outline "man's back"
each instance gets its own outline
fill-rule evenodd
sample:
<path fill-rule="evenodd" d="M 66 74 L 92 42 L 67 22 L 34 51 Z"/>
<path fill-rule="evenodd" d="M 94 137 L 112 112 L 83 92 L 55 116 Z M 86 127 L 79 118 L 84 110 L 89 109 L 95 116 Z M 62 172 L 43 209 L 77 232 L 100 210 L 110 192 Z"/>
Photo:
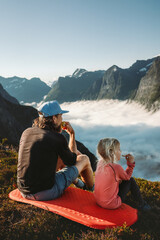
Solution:
<path fill-rule="evenodd" d="M 29 128 L 24 131 L 21 137 L 19 149 L 18 163 L 17 172 L 17 181 L 19 190 L 23 193 L 27 194 L 34 193 L 45 190 L 49 189 L 53 186 L 57 163 L 58 155 L 62 155 L 62 159 L 69 164 L 73 164 L 76 162 L 72 158 L 72 154 L 68 148 L 67 142 L 64 137 L 60 134 L 56 132 L 52 132 L 48 130 L 41 129 L 37 127 L 32 127 L 34 128 Z M 64 155 L 66 159 L 63 159 L 63 155 Z M 67 159 L 71 156 L 71 160 Z M 66 154 L 64 154 L 63 154 L 64 150 Z"/>

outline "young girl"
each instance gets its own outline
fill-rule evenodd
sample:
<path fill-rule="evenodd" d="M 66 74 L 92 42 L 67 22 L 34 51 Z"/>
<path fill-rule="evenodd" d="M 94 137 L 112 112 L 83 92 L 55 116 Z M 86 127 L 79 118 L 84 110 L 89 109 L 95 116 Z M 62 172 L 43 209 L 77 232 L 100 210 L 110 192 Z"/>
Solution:
<path fill-rule="evenodd" d="M 106 138 L 100 140 L 97 148 L 98 152 L 102 159 L 98 163 L 96 172 L 95 173 L 95 189 L 94 194 L 97 204 L 104 208 L 111 209 L 115 209 L 119 207 L 124 201 L 127 194 L 130 191 L 135 200 L 139 203 L 139 209 L 145 210 L 149 210 L 150 206 L 144 201 L 141 195 L 139 188 L 134 179 L 131 177 L 135 166 L 134 157 L 130 154 L 124 155 L 127 162 L 127 167 L 125 171 L 117 162 L 120 160 L 121 156 L 120 144 L 118 140 L 113 138 Z"/>

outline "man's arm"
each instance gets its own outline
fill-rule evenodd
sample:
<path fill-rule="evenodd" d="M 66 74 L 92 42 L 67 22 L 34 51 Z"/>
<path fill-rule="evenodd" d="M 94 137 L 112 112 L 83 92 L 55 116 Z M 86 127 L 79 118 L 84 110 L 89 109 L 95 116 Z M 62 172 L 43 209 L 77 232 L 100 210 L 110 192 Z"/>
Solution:
<path fill-rule="evenodd" d="M 77 155 L 84 154 L 88 156 L 89 157 L 93 172 L 94 171 L 96 170 L 98 160 L 96 156 L 91 152 L 89 150 L 84 144 L 76 140 L 75 139 L 77 147 L 77 153 L 78 151 Z M 69 145 L 69 138 L 70 138 L 68 133 L 64 130 L 62 130 L 62 135 L 65 136 L 66 139 Z"/>
<path fill-rule="evenodd" d="M 75 153 L 78 154 L 77 147 L 75 139 L 75 134 L 74 130 L 70 124 L 69 122 L 65 122 L 66 124 L 65 125 L 65 129 L 70 136 L 69 141 L 69 145 L 68 145 L 70 150 Z"/>

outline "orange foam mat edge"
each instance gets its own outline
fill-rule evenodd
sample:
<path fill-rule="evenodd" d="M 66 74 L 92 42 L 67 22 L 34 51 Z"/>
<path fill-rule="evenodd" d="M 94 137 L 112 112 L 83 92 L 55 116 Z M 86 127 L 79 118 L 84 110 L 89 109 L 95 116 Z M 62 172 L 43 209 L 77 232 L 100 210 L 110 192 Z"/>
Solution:
<path fill-rule="evenodd" d="M 42 201 L 28 200 L 22 197 L 18 189 L 13 190 L 9 194 L 9 198 L 13 200 L 34 205 L 35 206 L 60 215 L 71 220 L 82 224 L 92 228 L 101 229 L 110 228 L 120 226 L 122 226 L 125 222 L 127 226 L 133 225 L 138 219 L 137 213 L 137 209 L 135 209 L 124 203 L 119 208 L 114 210 L 110 210 L 102 208 L 96 204 L 93 193 L 76 188 L 69 187 L 60 198 L 54 200 L 46 201 Z"/>

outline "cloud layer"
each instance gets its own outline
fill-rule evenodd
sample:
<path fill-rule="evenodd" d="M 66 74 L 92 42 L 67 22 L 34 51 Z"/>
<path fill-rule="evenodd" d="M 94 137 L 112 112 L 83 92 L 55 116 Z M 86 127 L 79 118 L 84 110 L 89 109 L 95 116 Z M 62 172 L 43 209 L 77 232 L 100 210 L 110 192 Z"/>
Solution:
<path fill-rule="evenodd" d="M 120 141 L 121 145 L 122 154 L 128 153 L 132 153 L 135 157 L 136 165 L 134 172 L 134 176 L 148 179 L 154 181 L 160 181 L 160 150 L 159 146 L 160 138 L 160 111 L 154 113 L 148 112 L 141 106 L 135 103 L 127 103 L 126 101 L 110 100 L 102 100 L 98 101 L 84 101 L 69 103 L 65 103 L 61 104 L 62 109 L 71 111 L 63 116 L 63 119 L 69 121 L 74 128 L 76 133 L 76 139 L 82 142 L 96 155 L 96 148 L 98 143 L 101 138 L 110 137 L 116 138 Z M 125 161 L 122 157 L 121 163 L 124 168 L 126 167 Z"/>

